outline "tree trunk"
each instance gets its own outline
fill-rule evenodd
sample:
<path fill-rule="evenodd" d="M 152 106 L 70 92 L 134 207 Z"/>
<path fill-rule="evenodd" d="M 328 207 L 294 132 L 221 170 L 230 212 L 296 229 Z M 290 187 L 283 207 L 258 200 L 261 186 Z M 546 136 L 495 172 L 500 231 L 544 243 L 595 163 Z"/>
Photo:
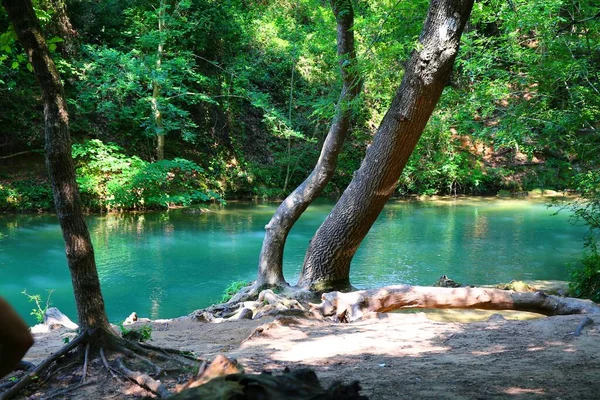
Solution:
<path fill-rule="evenodd" d="M 159 161 L 164 159 L 165 133 L 163 127 L 163 116 L 159 104 L 159 99 L 161 95 L 161 88 L 160 83 L 158 80 L 158 73 L 161 68 L 164 49 L 163 37 L 165 14 L 165 5 L 163 0 L 161 0 L 159 5 L 158 14 L 158 29 L 160 38 L 157 50 L 156 70 L 155 77 L 152 82 L 152 96 L 150 100 L 152 112 L 155 124 L 157 139 L 156 156 Z"/>
<path fill-rule="evenodd" d="M 356 251 L 396 187 L 399 177 L 424 129 L 427 122 L 449 78 L 458 49 L 461 34 L 467 21 L 473 4 L 473 0 L 432 0 L 421 36 L 408 64 L 401 84 L 368 150 L 360 168 L 334 208 L 315 234 L 307 251 L 298 285 L 321 291 L 332 289 L 346 289 L 350 287 L 349 277 L 350 263 Z"/>
<path fill-rule="evenodd" d="M 311 173 L 302 184 L 297 187 L 281 204 L 265 228 L 266 232 L 260 255 L 257 282 L 259 286 L 275 286 L 285 284 L 282 268 L 284 247 L 288 235 L 294 224 L 311 203 L 323 190 L 332 177 L 336 167 L 339 154 L 341 150 L 350 125 L 351 111 L 349 103 L 356 98 L 360 90 L 360 84 L 356 66 L 353 26 L 354 17 L 351 0 L 331 0 L 331 4 L 337 23 L 337 33 L 338 55 L 343 85 L 336 109 L 336 114 L 322 148 L 319 160 Z"/>
<path fill-rule="evenodd" d="M 62 38 L 64 40 L 62 48 L 63 55 L 71 57 L 77 53 L 78 41 L 78 35 L 72 25 L 67 12 L 67 6 L 65 0 L 45 0 L 42 5 L 49 11 L 52 12 L 52 28 L 51 32 Z"/>
<path fill-rule="evenodd" d="M 15 29 L 17 36 L 25 49 L 33 66 L 36 78 L 42 90 L 45 120 L 45 149 L 46 163 L 53 192 L 56 210 L 66 247 L 67 258 L 73 285 L 79 320 L 79 326 L 84 331 L 93 328 L 110 331 L 110 327 L 106 314 L 89 233 L 83 215 L 71 152 L 71 143 L 69 131 L 67 106 L 60 77 L 50 56 L 30 0 L 1 0 Z"/>
<path fill-rule="evenodd" d="M 600 313 L 600 306 L 589 300 L 585 300 L 548 295 L 541 292 L 533 292 L 521 293 L 508 290 L 466 287 L 462 288 L 427 287 L 404 285 L 399 285 L 347 293 L 335 292 L 323 293 L 322 298 L 322 303 L 310 307 L 326 316 L 335 315 L 339 321 L 350 322 L 359 319 L 367 313 L 372 312 L 387 312 L 404 308 L 449 308 L 528 311 L 548 315 L 560 315 Z"/>

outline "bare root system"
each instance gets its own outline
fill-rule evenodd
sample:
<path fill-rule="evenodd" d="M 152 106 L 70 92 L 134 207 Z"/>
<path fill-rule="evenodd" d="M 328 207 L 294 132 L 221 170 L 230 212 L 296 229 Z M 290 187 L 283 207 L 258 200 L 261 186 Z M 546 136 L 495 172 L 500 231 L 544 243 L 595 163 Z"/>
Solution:
<path fill-rule="evenodd" d="M 98 373 L 107 373 L 124 386 L 131 384 L 138 386 L 148 393 L 160 398 L 169 397 L 170 391 L 166 384 L 161 382 L 158 378 L 165 377 L 169 379 L 173 388 L 178 381 L 191 377 L 198 368 L 202 360 L 197 359 L 190 354 L 173 349 L 164 349 L 141 343 L 132 342 L 118 337 L 110 332 L 85 331 L 37 366 L 27 372 L 4 392 L 0 394 L 0 400 L 7 400 L 14 397 L 27 387 L 33 384 L 37 385 L 37 390 L 50 381 L 63 374 L 70 374 L 77 377 L 76 382 L 71 379 L 68 385 L 45 391 L 44 398 L 68 398 L 68 394 L 93 383 L 92 375 L 97 378 Z M 94 365 L 100 366 L 94 371 Z"/>

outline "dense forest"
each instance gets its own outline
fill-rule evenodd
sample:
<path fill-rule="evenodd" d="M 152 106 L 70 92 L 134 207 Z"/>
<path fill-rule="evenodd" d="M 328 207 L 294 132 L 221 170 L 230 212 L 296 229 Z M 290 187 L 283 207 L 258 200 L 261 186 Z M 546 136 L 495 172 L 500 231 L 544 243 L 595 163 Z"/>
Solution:
<path fill-rule="evenodd" d="M 122 323 L 120 335 L 110 324 L 85 212 L 151 210 L 251 198 L 283 200 L 266 226 L 255 282 L 242 285 L 231 299 L 188 315 L 195 322 L 237 321 L 279 315 L 282 327 L 296 316 L 326 323 L 353 322 L 403 308 L 469 308 L 534 312 L 548 316 L 600 313 L 599 304 L 566 296 L 600 299 L 598 236 L 600 229 L 600 74 L 600 13 L 594 0 L 481 1 L 465 0 L 372 1 L 170 0 L 137 1 L 2 0 L 0 19 L 0 212 L 55 211 L 61 229 L 78 317 L 77 335 L 61 342 L 62 348 L 20 376 L 0 385 L 5 400 L 70 368 L 70 387 L 49 387 L 50 399 L 90 384 L 88 372 L 102 370 L 103 379 L 123 377 L 122 388 L 132 384 L 159 397 L 183 398 L 202 397 L 208 364 L 187 350 L 144 345 L 144 340 L 130 340 Z M 589 228 L 570 291 L 553 294 L 518 282 L 492 287 L 463 286 L 444 275 L 433 287 L 397 285 L 357 291 L 349 281 L 352 259 L 389 199 L 395 195 L 523 195 L 530 191 L 558 190 L 577 193 L 558 207 Z M 283 273 L 283 249 L 292 226 L 315 198 L 324 194 L 338 197 L 337 202 L 309 242 L 297 283 L 291 286 Z M 323 398 L 363 399 L 357 382 L 324 390 L 311 370 L 297 375 Z M 216 357 L 210 365 L 254 392 L 247 379 L 266 379 L 265 389 L 298 391 L 275 382 L 279 377 L 247 378 L 238 367 L 227 373 Z M 43 311 L 39 296 L 23 293 L 38 305 L 47 326 L 49 298 Z M 21 340 L 23 353 L 34 341 L 23 323 Z M 571 335 L 575 337 L 595 321 L 586 316 Z M 17 361 L 24 355 L 7 340 L 5 348 Z M 2 317 L 21 321 L 6 302 Z M 278 323 L 257 328 L 246 340 L 251 340 Z M 155 379 L 176 372 L 166 385 Z M 57 365 L 71 356 L 78 358 L 62 368 Z M 96 380 L 98 391 L 107 389 L 101 380 Z M 203 209 L 180 211 L 201 214 Z"/>
<path fill-rule="evenodd" d="M 76 166 L 85 207 L 90 210 L 150 209 L 237 198 L 275 198 L 287 194 L 308 175 L 315 163 L 332 118 L 342 82 L 337 65 L 335 20 L 327 3 L 315 0 L 285 1 L 210 0 L 102 1 L 38 0 L 34 4 L 64 84 L 68 100 Z M 476 3 L 465 32 L 455 67 L 438 106 L 399 181 L 397 194 L 492 194 L 543 189 L 577 189 L 597 181 L 600 109 L 600 21 L 596 1 L 537 0 L 508 2 L 491 0 Z M 344 190 L 361 161 L 403 75 L 405 64 L 415 46 L 429 2 L 377 0 L 355 4 L 356 74 L 360 77 L 361 93 L 347 105 L 352 113 L 350 130 L 339 159 L 337 171 L 324 192 L 335 196 Z M 51 210 L 52 200 L 43 163 L 43 125 L 41 97 L 32 72 L 4 10 L 0 10 L 0 210 Z"/>

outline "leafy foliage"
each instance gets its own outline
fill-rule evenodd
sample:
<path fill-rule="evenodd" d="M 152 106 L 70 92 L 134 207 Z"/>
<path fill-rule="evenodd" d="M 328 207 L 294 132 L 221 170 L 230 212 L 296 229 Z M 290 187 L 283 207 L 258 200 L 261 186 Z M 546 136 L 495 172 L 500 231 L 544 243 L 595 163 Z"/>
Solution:
<path fill-rule="evenodd" d="M 135 156 L 126 156 L 118 145 L 106 144 L 96 139 L 73 146 L 73 156 L 77 163 L 78 184 L 85 204 L 90 208 L 112 210 L 139 210 L 185 206 L 214 200 L 223 202 L 216 182 L 210 180 L 201 167 L 194 163 L 185 159 L 163 160 L 151 164 Z"/>
<path fill-rule="evenodd" d="M 151 325 L 145 325 L 141 327 L 136 329 L 137 328 L 129 329 L 124 327 L 123 324 L 118 324 L 121 332 L 121 336 L 126 339 L 133 341 L 140 342 L 145 342 L 151 340 L 153 329 Z"/>
<path fill-rule="evenodd" d="M 166 159 L 186 159 L 203 169 L 207 187 L 225 197 L 278 197 L 305 178 L 317 159 L 334 112 L 340 85 L 335 44 L 335 19 L 329 3 L 315 0 L 214 1 L 210 0 L 109 0 L 100 2 L 68 2 L 70 19 L 79 37 L 78 51 L 68 57 L 63 54 L 64 38 L 55 36 L 55 14 L 48 2 L 39 3 L 38 12 L 48 32 L 69 98 L 72 134 L 78 143 L 93 139 L 120 146 L 119 155 L 107 154 L 116 167 L 130 163 L 136 169 L 155 160 L 156 135 L 166 137 Z M 600 20 L 597 16 L 597 1 L 545 0 L 485 0 L 476 3 L 452 75 L 436 111 L 399 182 L 398 194 L 493 194 L 501 190 L 568 189 L 575 175 L 596 169 L 599 163 L 600 79 Z M 376 0 L 354 3 L 357 56 L 363 88 L 360 98 L 348 105 L 354 113 L 350 136 L 339 159 L 338 169 L 325 193 L 341 193 L 358 167 L 404 73 L 404 67 L 417 41 L 429 1 Z M 37 87 L 5 14 L 0 7 L 0 157 L 42 147 L 43 124 Z M 107 190 L 106 175 L 91 173 L 80 177 L 89 208 L 119 209 L 164 207 L 174 199 L 160 195 L 159 177 L 187 166 L 168 163 L 147 167 L 154 180 L 146 195 L 116 193 L 119 183 L 128 184 L 133 180 L 128 171 L 102 173 L 113 176 L 114 186 Z M 78 157 L 79 169 L 98 169 L 99 158 Z M 0 205 L 5 210 L 40 208 L 18 195 L 24 206 Z M 185 196 L 172 204 L 192 203 L 201 196 Z M 17 183 L 2 179 L 3 195 Z M 186 186 L 180 181 L 165 186 Z M 0 168 L 9 163 L 0 159 Z M 343 10 L 345 2 L 335 2 Z"/>
<path fill-rule="evenodd" d="M 582 192 L 582 197 L 568 205 L 567 207 L 572 213 L 573 223 L 584 223 L 589 229 L 588 233 L 585 239 L 583 256 L 580 260 L 574 267 L 570 289 L 576 296 L 589 298 L 596 302 L 600 302 L 600 254 L 598 250 L 600 235 L 600 171 L 592 171 L 577 176 L 576 182 L 580 191 Z"/>
<path fill-rule="evenodd" d="M 0 182 L 0 210 L 12 212 L 29 211 L 49 211 L 53 206 L 53 201 L 52 192 L 46 180 L 27 178 L 22 180 L 9 181 L 5 182 Z"/>
<path fill-rule="evenodd" d="M 236 281 L 232 282 L 229 286 L 224 289 L 223 294 L 221 298 L 221 303 L 224 303 L 228 301 L 237 293 L 242 289 L 250 284 L 250 282 L 241 280 L 240 281 Z"/>

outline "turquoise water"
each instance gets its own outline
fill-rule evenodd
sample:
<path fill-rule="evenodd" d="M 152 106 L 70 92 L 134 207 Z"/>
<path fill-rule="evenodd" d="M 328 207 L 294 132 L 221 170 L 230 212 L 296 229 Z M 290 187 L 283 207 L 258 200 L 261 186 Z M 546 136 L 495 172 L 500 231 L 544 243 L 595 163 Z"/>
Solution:
<path fill-rule="evenodd" d="M 474 284 L 505 282 L 515 279 L 568 279 L 568 272 L 564 265 L 576 259 L 581 252 L 585 228 L 569 224 L 567 213 L 556 215 L 543 204 L 517 200 L 464 199 L 433 202 L 392 201 L 386 207 L 359 250 L 352 264 L 351 283 L 360 288 L 399 283 L 432 284 L 441 275 L 446 274 L 460 282 Z M 95 247 L 101 283 L 111 321 L 120 321 L 133 311 L 153 319 L 181 316 L 218 300 L 224 288 L 233 280 L 254 280 L 264 227 L 278 204 L 231 203 L 224 207 L 213 206 L 207 214 L 190 214 L 182 210 L 154 213 L 91 216 L 87 219 Z M 0 219 L 0 295 L 8 299 L 31 325 L 36 321 L 29 314 L 32 306 L 20 292 L 45 294 L 46 289 L 55 289 L 51 302 L 76 321 L 75 309 L 62 238 L 55 215 L 2 215 Z M 291 232 L 286 249 L 284 271 L 289 282 L 295 284 L 309 239 L 334 204 L 324 201 L 310 207 Z"/>

